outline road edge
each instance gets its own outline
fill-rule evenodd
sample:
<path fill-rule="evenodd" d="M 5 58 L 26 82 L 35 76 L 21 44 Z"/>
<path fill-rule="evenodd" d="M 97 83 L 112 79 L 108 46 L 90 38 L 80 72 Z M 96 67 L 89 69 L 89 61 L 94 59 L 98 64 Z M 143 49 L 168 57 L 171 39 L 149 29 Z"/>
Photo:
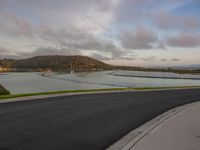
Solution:
<path fill-rule="evenodd" d="M 2 103 L 6 103 L 15 102 L 31 100 L 42 99 L 57 97 L 64 96 L 72 96 L 79 95 L 96 94 L 101 94 L 112 93 L 135 92 L 141 92 L 150 91 L 148 92 L 155 91 L 164 91 L 179 90 L 196 89 L 200 89 L 200 87 L 179 87 L 169 88 L 165 87 L 167 88 L 156 89 L 158 88 L 154 89 L 136 89 L 138 88 L 134 89 L 135 88 L 126 89 L 126 88 L 122 90 L 118 89 L 120 90 L 112 90 L 104 91 L 106 90 L 98 91 L 91 91 L 83 92 L 85 91 L 81 92 L 74 92 L 53 94 L 38 95 L 32 96 L 25 96 L 13 98 L 10 98 L 0 99 L 0 104 Z"/>
<path fill-rule="evenodd" d="M 149 121 L 135 129 L 130 132 L 122 138 L 112 145 L 105 150 L 129 150 L 135 146 L 133 145 L 135 145 L 146 136 L 155 128 L 177 114 L 190 107 L 200 103 L 200 101 L 196 102 L 194 102 L 180 106 L 176 107 L 165 112 Z"/>

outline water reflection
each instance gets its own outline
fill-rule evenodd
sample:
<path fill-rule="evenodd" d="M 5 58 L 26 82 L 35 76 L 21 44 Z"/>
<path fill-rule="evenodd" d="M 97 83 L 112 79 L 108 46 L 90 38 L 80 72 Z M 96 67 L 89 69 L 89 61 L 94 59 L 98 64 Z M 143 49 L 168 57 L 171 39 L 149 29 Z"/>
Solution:
<path fill-rule="evenodd" d="M 63 90 L 86 89 L 96 89 L 100 88 L 135 87 L 160 87 L 183 86 L 200 86 L 200 80 L 182 79 L 171 79 L 155 78 L 133 77 L 116 76 L 110 75 L 111 71 L 103 71 L 101 72 L 95 72 L 81 73 L 67 74 L 53 73 L 49 76 L 44 76 L 40 73 L 8 73 L 0 75 L 0 84 L 1 84 L 11 91 L 11 93 L 27 93 L 38 92 L 57 91 Z M 135 73 L 135 72 L 118 71 L 119 75 L 131 75 Z M 143 72 L 137 72 L 141 75 Z M 165 76 L 171 75 L 167 73 Z M 147 73 L 145 71 L 145 76 Z M 149 74 L 152 75 L 152 73 Z"/>

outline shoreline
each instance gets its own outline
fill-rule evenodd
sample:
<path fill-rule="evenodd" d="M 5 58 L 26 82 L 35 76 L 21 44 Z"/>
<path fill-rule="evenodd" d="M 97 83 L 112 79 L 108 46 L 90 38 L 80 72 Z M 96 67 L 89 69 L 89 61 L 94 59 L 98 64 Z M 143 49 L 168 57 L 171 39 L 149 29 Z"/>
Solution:
<path fill-rule="evenodd" d="M 170 77 L 156 76 L 141 75 L 132 75 L 118 74 L 114 74 L 118 72 L 119 71 L 115 71 L 107 74 L 113 76 L 129 77 L 134 77 L 145 78 L 149 78 L 164 79 L 178 79 L 182 80 L 180 79 L 187 80 L 200 80 L 200 76 L 198 79 L 198 77 L 196 78 L 182 77 Z M 191 75 L 195 76 L 195 74 L 181 74 L 179 75 Z M 174 72 L 159 72 L 160 73 L 164 73 L 162 74 L 167 73 L 172 73 Z M 145 72 L 143 71 L 138 71 L 141 72 Z M 177 74 L 177 73 L 173 73 L 175 74 Z M 198 74 L 196 74 L 196 75 L 200 75 Z M 158 73 L 158 72 L 154 72 L 157 73 Z"/>

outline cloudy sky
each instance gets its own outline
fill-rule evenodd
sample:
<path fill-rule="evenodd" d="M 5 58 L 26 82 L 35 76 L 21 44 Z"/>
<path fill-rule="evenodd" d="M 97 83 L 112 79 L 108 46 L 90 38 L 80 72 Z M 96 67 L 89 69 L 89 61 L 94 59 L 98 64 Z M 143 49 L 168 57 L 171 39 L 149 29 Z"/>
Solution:
<path fill-rule="evenodd" d="M 85 55 L 90 56 L 111 64 L 142 66 L 161 65 L 175 65 L 200 64 L 200 0 L 0 0 L 0 58 L 25 58 L 37 55 Z"/>

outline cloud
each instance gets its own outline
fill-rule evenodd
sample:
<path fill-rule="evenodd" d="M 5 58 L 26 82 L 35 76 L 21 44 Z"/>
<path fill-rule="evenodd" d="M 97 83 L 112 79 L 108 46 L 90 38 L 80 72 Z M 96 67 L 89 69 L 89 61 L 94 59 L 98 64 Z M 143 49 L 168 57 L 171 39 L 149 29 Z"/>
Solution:
<path fill-rule="evenodd" d="M 104 38 L 100 38 L 100 37 L 96 35 L 86 31 L 87 30 L 82 30 L 75 28 L 72 27 L 68 29 L 62 28 L 53 28 L 49 26 L 45 25 L 46 26 L 41 26 L 38 31 L 38 38 L 46 43 L 50 43 L 51 44 L 56 45 L 62 49 L 65 49 L 70 50 L 75 52 L 78 51 L 88 50 L 91 51 L 106 52 L 112 54 L 113 57 L 115 57 L 122 54 L 118 47 L 111 41 Z"/>
<path fill-rule="evenodd" d="M 18 58 L 16 54 L 17 53 L 15 53 L 12 51 L 6 48 L 0 47 L 0 59 L 9 58 Z"/>
<path fill-rule="evenodd" d="M 171 15 L 170 13 L 161 11 L 160 12 L 156 12 L 155 16 L 154 14 L 154 19 L 153 19 L 156 25 L 161 29 L 168 30 L 173 29 L 177 30 L 178 28 L 178 30 L 182 29 L 183 30 L 185 29 L 190 30 L 199 29 L 200 27 L 200 20 L 198 18 L 191 16 L 179 16 Z"/>
<path fill-rule="evenodd" d="M 182 7 L 186 8 L 188 3 L 194 4 L 189 0 L 139 0 L 59 0 L 59 2 L 52 0 L 0 0 L 0 46 L 8 49 L 0 51 L 1 57 L 6 56 L 17 57 L 30 57 L 36 55 L 66 55 L 77 54 L 90 55 L 102 60 L 133 60 L 137 59 L 134 52 L 137 52 L 143 60 L 148 61 L 154 60 L 150 57 L 144 57 L 155 53 L 156 59 L 161 60 L 163 52 L 152 51 L 156 49 L 164 49 L 170 47 L 196 48 L 199 44 L 200 21 L 197 14 L 198 10 L 191 12 L 183 10 Z M 135 50 L 149 50 L 153 50 L 148 52 L 142 51 L 132 51 Z M 176 54 L 172 53 L 173 57 L 167 58 L 169 62 Z M 181 32 L 185 34 L 176 34 Z M 198 51 L 193 48 L 192 51 Z M 161 57 L 157 58 L 160 53 Z"/>
<path fill-rule="evenodd" d="M 121 50 L 117 50 L 119 51 L 115 51 L 112 55 L 111 59 L 114 60 L 119 60 L 117 59 L 122 60 L 127 60 L 131 61 L 132 60 L 136 60 L 137 58 L 137 54 L 132 52 L 133 51 Z"/>
<path fill-rule="evenodd" d="M 136 55 L 130 55 L 126 56 L 122 56 L 117 59 L 124 60 L 132 61 L 137 59 Z"/>
<path fill-rule="evenodd" d="M 12 51 L 6 49 L 2 51 L 1 47 L 0 50 L 0 58 L 8 58 L 19 59 L 28 58 L 41 55 L 79 55 L 81 54 L 80 51 L 76 51 L 76 52 L 65 49 L 60 49 L 49 47 L 40 47 L 42 48 L 38 48 L 32 52 L 24 52 L 12 53 Z"/>
<path fill-rule="evenodd" d="M 110 60 L 112 59 L 110 58 L 97 53 L 92 53 L 90 56 L 95 59 L 103 61 Z"/>
<path fill-rule="evenodd" d="M 69 0 L 62 0 L 58 3 L 54 1 L 44 1 L 36 0 L 32 1 L 22 0 L 17 0 L 17 3 L 12 0 L 5 1 L 1 1 L 5 8 L 12 10 L 13 11 L 8 11 L 3 9 L 0 13 L 0 31 L 5 39 L 9 39 L 6 41 L 13 41 L 17 43 L 20 39 L 22 41 L 18 42 L 25 45 L 18 45 L 23 48 L 23 46 L 28 44 L 37 49 L 45 47 L 56 49 L 65 49 L 65 51 L 76 52 L 87 50 L 95 50 L 101 52 L 107 52 L 112 53 L 113 57 L 117 57 L 120 52 L 119 48 L 115 45 L 113 41 L 109 40 L 103 34 L 104 30 L 109 28 L 114 18 L 114 13 L 116 8 L 119 4 L 121 0 L 104 0 L 100 1 L 96 0 L 74 0 L 73 2 Z M 18 14 L 13 12 L 17 10 L 20 11 L 27 12 L 27 14 L 22 17 Z M 28 49 L 25 51 L 34 51 Z M 14 6 L 13 4 L 17 4 Z"/>
<path fill-rule="evenodd" d="M 177 58 L 173 58 L 173 59 L 170 60 L 172 61 L 179 61 L 181 60 Z"/>
<path fill-rule="evenodd" d="M 166 47 L 163 41 L 159 41 L 158 48 L 162 49 L 166 49 Z"/>
<path fill-rule="evenodd" d="M 79 55 L 81 54 L 80 51 L 73 51 L 66 49 L 61 49 L 49 47 L 42 47 L 40 48 L 39 48 L 34 51 L 30 53 L 26 53 L 23 54 L 21 53 L 22 56 L 27 56 L 24 54 L 26 54 L 30 57 L 31 56 L 46 55 Z"/>
<path fill-rule="evenodd" d="M 17 0 L 7 0 L 3 2 L 5 10 L 6 8 L 15 12 L 12 13 L 16 14 L 20 12 L 26 12 L 25 16 L 33 22 L 37 24 L 38 23 L 45 23 L 50 24 L 56 26 L 73 26 L 82 29 L 86 29 L 89 31 L 97 34 L 103 32 L 106 28 L 110 28 L 109 27 L 112 22 L 114 18 L 114 16 L 115 10 L 120 3 L 121 0 L 100 0 L 102 1 L 96 0 L 59 0 L 59 3 L 53 0 Z"/>
<path fill-rule="evenodd" d="M 178 34 L 180 35 L 169 37 L 167 39 L 167 44 L 172 47 L 186 47 L 184 48 L 190 47 L 190 48 L 199 46 L 200 44 L 200 37 L 199 35 L 183 34 Z"/>
<path fill-rule="evenodd" d="M 149 49 L 153 48 L 152 44 L 157 42 L 157 37 L 155 33 L 149 29 L 144 27 L 145 26 L 140 26 L 136 28 L 135 31 L 129 32 L 127 31 L 122 33 L 121 37 L 120 38 L 121 41 L 124 48 L 127 49 L 131 49 L 135 50 L 136 49 Z"/>
<path fill-rule="evenodd" d="M 159 61 L 164 62 L 168 60 L 165 58 L 163 58 Z"/>
<path fill-rule="evenodd" d="M 166 58 L 163 58 L 159 61 L 163 62 L 170 61 L 177 62 L 175 61 L 180 61 L 180 59 L 176 58 L 174 58 L 170 59 L 170 60 Z"/>
<path fill-rule="evenodd" d="M 156 59 L 157 58 L 153 56 L 149 56 L 151 57 L 140 58 L 141 60 L 146 61 L 155 61 Z"/>
<path fill-rule="evenodd" d="M 32 25 L 24 18 L 16 15 L 7 11 L 0 11 L 0 32 L 5 34 L 7 35 L 21 37 L 19 36 L 28 37 L 33 37 L 33 32 Z"/>
<path fill-rule="evenodd" d="M 0 55 L 6 55 L 10 54 L 10 50 L 0 47 Z"/>
<path fill-rule="evenodd" d="M 105 38 L 99 36 L 94 33 L 92 33 L 86 29 L 81 29 L 75 26 L 61 27 L 46 25 L 39 25 L 33 28 L 29 21 L 24 18 L 19 17 L 13 14 L 6 12 L 0 14 L 0 20 L 5 18 L 5 22 L 1 22 L 0 25 L 0 30 L 3 34 L 4 33 L 12 38 L 18 38 L 15 40 L 19 40 L 19 38 L 17 37 L 28 39 L 30 40 L 32 44 L 37 43 L 37 48 L 38 50 L 44 47 L 50 47 L 49 52 L 52 47 L 57 47 L 53 49 L 65 49 L 65 51 L 68 51 L 76 53 L 80 51 L 81 50 L 95 50 L 103 52 L 110 52 L 113 56 L 114 57 L 118 55 L 119 55 L 119 51 L 117 47 L 112 41 Z M 48 50 L 44 51 L 48 54 Z M 36 46 L 35 44 L 34 47 Z"/>
<path fill-rule="evenodd" d="M 47 24 L 56 27 L 62 27 L 67 28 L 71 27 L 80 29 L 95 34 L 99 34 L 108 28 L 109 28 L 114 18 L 114 13 L 116 8 L 119 4 L 121 0 L 108 0 L 110 1 L 104 0 L 99 1 L 97 0 L 74 0 L 73 2 L 70 0 L 60 0 L 59 3 L 51 0 L 44 0 L 46 1 L 36 0 L 32 1 L 26 0 L 15 0 L 17 1 L 10 0 L 5 1 L 1 1 L 1 4 L 5 7 L 0 13 L 0 25 L 1 29 L 7 33 L 30 36 L 35 32 L 32 28 L 39 25 L 43 24 Z M 25 15 L 19 14 L 19 12 L 27 13 Z"/>

